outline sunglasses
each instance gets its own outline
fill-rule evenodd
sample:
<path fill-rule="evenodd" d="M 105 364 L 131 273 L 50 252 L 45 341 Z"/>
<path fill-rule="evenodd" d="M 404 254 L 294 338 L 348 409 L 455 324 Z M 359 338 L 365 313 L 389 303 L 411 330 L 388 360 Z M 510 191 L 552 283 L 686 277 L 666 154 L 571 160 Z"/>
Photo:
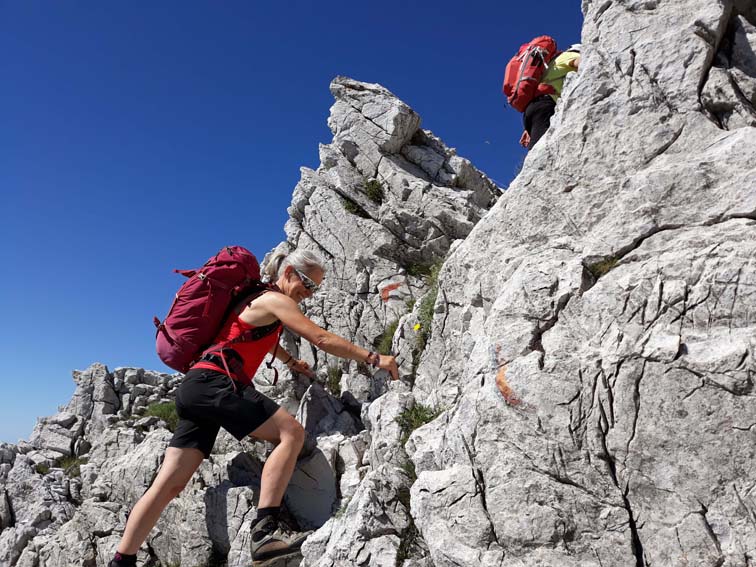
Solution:
<path fill-rule="evenodd" d="M 319 286 L 316 282 L 306 275 L 300 271 L 295 268 L 293 269 L 300 279 L 305 289 L 314 293 L 318 290 Z"/>

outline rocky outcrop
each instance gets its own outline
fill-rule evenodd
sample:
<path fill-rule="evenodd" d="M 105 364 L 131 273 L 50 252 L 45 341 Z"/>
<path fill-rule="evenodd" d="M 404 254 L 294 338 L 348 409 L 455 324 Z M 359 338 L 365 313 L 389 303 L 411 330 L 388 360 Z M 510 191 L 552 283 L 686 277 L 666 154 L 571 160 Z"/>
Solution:
<path fill-rule="evenodd" d="M 339 77 L 331 85 L 336 101 L 328 121 L 334 133 L 334 143 L 321 147 L 322 165 L 316 170 L 304 170 L 294 193 L 284 247 L 311 247 L 328 259 L 328 277 L 321 290 L 305 307 L 309 316 L 328 329 L 371 348 L 391 323 L 409 311 L 411 300 L 425 293 L 429 268 L 443 259 L 454 241 L 465 237 L 498 197 L 499 189 L 428 131 L 421 130 L 419 116 L 384 88 Z M 28 443 L 0 446 L 0 567 L 89 566 L 106 564 L 120 538 L 128 511 L 154 480 L 171 436 L 172 404 L 181 376 L 130 368 L 109 371 L 103 364 L 73 374 L 77 387 L 73 398 L 57 415 L 40 419 Z M 397 556 L 402 534 L 410 523 L 408 475 L 388 466 L 386 480 L 377 448 L 370 452 L 371 436 L 365 426 L 371 404 L 390 390 L 386 376 L 375 379 L 367 368 L 330 359 L 288 335 L 287 347 L 318 366 L 318 381 L 285 374 L 275 387 L 267 370 L 259 373 L 258 386 L 299 419 L 309 436 L 286 494 L 286 509 L 302 529 L 320 529 L 338 510 L 363 501 L 358 513 L 374 531 L 361 536 L 375 561 Z M 213 450 L 182 494 L 169 505 L 140 553 L 140 561 L 153 565 L 201 566 L 223 562 L 234 565 L 250 563 L 249 528 L 255 513 L 262 465 L 271 447 L 264 443 L 239 442 L 222 432 Z M 374 493 L 392 510 L 389 522 L 372 522 Z M 393 415 L 387 414 L 369 427 L 377 431 L 392 427 Z M 329 557 L 341 557 L 344 549 L 329 551 Z M 383 524 L 390 527 L 391 535 L 383 533 Z M 392 446 L 401 450 L 397 437 Z"/>
<path fill-rule="evenodd" d="M 332 81 L 331 90 L 336 99 L 327 122 L 334 134 L 333 142 L 320 148 L 321 166 L 315 171 L 303 168 L 301 179 L 295 188 L 286 229 L 287 241 L 278 248 L 285 249 L 300 247 L 315 250 L 327 260 L 327 274 L 323 291 L 310 300 L 306 308 L 308 316 L 335 333 L 362 344 L 371 344 L 377 341 L 389 326 L 408 311 L 408 305 L 425 293 L 429 268 L 443 260 L 455 240 L 465 238 L 498 196 L 498 188 L 466 160 L 458 156 L 430 132 L 419 128 L 420 117 L 383 87 L 340 77 Z M 356 365 L 333 359 L 303 343 L 300 355 L 323 366 L 332 365 L 346 374 L 340 380 L 353 383 L 353 389 L 341 388 L 359 404 L 372 401 L 379 393 L 358 385 Z"/>

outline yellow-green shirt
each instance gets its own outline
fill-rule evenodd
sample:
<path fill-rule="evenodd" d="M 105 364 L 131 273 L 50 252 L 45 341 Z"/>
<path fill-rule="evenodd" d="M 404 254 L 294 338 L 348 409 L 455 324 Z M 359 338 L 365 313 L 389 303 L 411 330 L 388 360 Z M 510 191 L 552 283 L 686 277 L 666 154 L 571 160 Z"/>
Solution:
<path fill-rule="evenodd" d="M 580 57 L 580 53 L 570 51 L 562 53 L 551 61 L 541 82 L 552 86 L 555 90 L 555 94 L 550 95 L 556 101 L 561 94 L 565 77 L 568 73 L 576 70 L 570 66 L 571 62 Z"/>

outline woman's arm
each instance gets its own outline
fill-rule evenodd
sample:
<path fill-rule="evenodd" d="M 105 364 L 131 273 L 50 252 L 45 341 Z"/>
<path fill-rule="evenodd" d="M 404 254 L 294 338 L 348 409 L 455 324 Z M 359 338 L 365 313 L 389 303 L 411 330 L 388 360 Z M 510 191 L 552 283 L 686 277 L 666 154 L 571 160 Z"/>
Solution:
<path fill-rule="evenodd" d="M 294 333 L 303 338 L 318 348 L 332 355 L 361 362 L 368 362 L 369 351 L 323 329 L 314 323 L 301 312 L 297 304 L 292 299 L 281 293 L 267 293 L 255 303 L 275 316 L 285 326 Z M 379 355 L 377 363 L 378 367 L 388 370 L 391 374 L 393 379 L 398 379 L 398 370 L 393 356 Z"/>

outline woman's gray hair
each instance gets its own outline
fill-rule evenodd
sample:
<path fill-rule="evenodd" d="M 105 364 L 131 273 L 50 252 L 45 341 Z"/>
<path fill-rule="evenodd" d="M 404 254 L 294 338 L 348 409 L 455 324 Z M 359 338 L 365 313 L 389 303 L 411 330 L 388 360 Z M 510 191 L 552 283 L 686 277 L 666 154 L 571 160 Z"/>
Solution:
<path fill-rule="evenodd" d="M 296 269 L 306 274 L 310 274 L 312 270 L 316 268 L 324 272 L 326 271 L 322 260 L 319 255 L 311 251 L 303 249 L 298 249 L 288 254 L 281 252 L 275 253 L 270 259 L 265 269 L 264 275 L 266 276 L 267 281 L 274 282 L 281 276 L 287 266 L 291 266 Z"/>

